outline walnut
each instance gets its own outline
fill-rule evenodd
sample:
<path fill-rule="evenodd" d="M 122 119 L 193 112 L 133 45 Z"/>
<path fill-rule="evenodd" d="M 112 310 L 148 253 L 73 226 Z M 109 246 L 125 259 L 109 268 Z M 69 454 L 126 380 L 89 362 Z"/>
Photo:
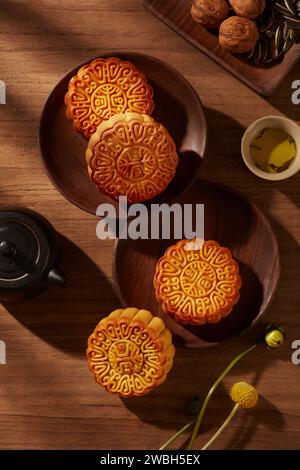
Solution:
<path fill-rule="evenodd" d="M 203 26 L 208 29 L 213 29 L 218 28 L 222 21 L 228 16 L 229 12 L 229 7 L 228 3 L 224 0 L 194 0 L 192 5 L 191 14 L 194 20 L 198 22 Z"/>
<path fill-rule="evenodd" d="M 221 46 L 230 52 L 238 54 L 248 52 L 254 48 L 259 38 L 259 33 L 255 22 L 247 18 L 240 17 L 236 16 L 232 16 L 224 21 L 220 26 L 219 35 L 219 42 Z"/>
<path fill-rule="evenodd" d="M 266 7 L 266 0 L 229 0 L 229 2 L 232 7 L 234 11 L 238 16 L 245 17 L 250 19 L 254 19 L 261 15 L 264 11 Z"/>

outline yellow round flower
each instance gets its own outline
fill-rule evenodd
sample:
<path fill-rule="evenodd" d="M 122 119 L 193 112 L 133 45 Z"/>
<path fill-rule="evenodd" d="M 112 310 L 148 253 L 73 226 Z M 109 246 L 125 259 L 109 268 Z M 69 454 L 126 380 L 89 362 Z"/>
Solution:
<path fill-rule="evenodd" d="M 245 382 L 238 382 L 233 385 L 230 391 L 230 396 L 233 401 L 241 406 L 242 408 L 247 409 L 253 408 L 257 404 L 259 396 L 255 388 L 251 385 Z"/>
<path fill-rule="evenodd" d="M 284 343 L 285 337 L 284 332 L 279 329 L 272 329 L 267 333 L 265 337 L 265 341 L 269 348 L 270 348 L 274 349 L 279 347 Z"/>

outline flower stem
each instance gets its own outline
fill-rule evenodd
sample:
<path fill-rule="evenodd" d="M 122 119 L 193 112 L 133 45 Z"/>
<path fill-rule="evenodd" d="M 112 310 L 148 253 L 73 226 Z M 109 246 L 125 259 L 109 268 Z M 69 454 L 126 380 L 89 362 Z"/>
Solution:
<path fill-rule="evenodd" d="M 189 444 L 187 448 L 188 450 L 192 450 L 196 438 L 198 434 L 199 428 L 205 413 L 207 407 L 211 399 L 213 394 L 218 386 L 222 381 L 225 376 L 229 373 L 236 363 L 249 353 L 256 348 L 257 344 L 255 344 L 234 358 L 224 370 L 217 379 L 209 391 L 202 405 L 197 417 L 192 435 Z"/>
<path fill-rule="evenodd" d="M 188 423 L 184 426 L 168 440 L 161 446 L 159 450 L 163 450 L 165 449 L 172 443 L 181 435 L 186 431 L 195 423 L 195 419 L 194 419 Z"/>
<path fill-rule="evenodd" d="M 206 450 L 218 437 L 226 428 L 229 424 L 237 412 L 240 406 L 238 403 L 236 403 L 225 421 L 222 425 L 207 443 L 201 450 Z"/>

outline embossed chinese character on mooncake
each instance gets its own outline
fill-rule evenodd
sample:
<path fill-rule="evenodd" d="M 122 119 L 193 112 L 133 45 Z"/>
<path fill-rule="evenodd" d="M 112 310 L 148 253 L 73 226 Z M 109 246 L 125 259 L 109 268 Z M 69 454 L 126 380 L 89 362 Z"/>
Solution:
<path fill-rule="evenodd" d="M 186 248 L 193 245 L 187 240 L 181 240 L 175 245 L 171 246 L 157 263 L 154 278 L 154 285 L 157 299 L 161 302 L 163 310 L 180 323 L 200 325 L 207 323 L 217 323 L 232 312 L 233 306 L 239 301 L 239 292 L 242 284 L 239 272 L 239 266 L 233 259 L 229 249 L 222 247 L 215 241 L 205 241 L 202 246 L 195 250 Z"/>
<path fill-rule="evenodd" d="M 103 120 L 107 120 L 114 115 L 119 113 L 132 112 L 151 114 L 154 108 L 153 97 L 153 91 L 144 74 L 138 71 L 132 63 L 115 58 L 103 59 L 99 58 L 88 64 L 80 68 L 76 75 L 70 81 L 68 91 L 65 97 L 65 103 L 67 107 L 67 117 L 73 121 L 73 125 L 76 130 L 83 133 L 87 139 L 96 131 L 97 127 Z"/>
<path fill-rule="evenodd" d="M 133 203 L 149 200 L 162 192 L 174 177 L 178 163 L 178 157 L 175 143 L 166 128 L 147 115 L 135 113 L 117 114 L 101 124 L 90 139 L 86 153 L 89 174 L 93 182 L 98 186 L 99 190 L 117 200 L 121 196 L 127 196 L 128 202 Z"/>
<path fill-rule="evenodd" d="M 96 382 L 103 386 L 110 392 L 123 397 L 142 396 L 154 389 L 164 382 L 172 366 L 175 349 L 172 343 L 172 334 L 165 326 L 164 322 L 158 317 L 153 316 L 149 311 L 135 308 L 127 308 L 113 311 L 109 316 L 101 320 L 88 340 L 87 358 L 91 372 L 95 375 Z"/>

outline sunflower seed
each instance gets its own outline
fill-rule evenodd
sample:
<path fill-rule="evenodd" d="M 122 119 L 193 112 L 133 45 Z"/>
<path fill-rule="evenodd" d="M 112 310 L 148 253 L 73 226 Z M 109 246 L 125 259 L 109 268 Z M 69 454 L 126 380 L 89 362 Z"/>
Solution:
<path fill-rule="evenodd" d="M 256 20 L 260 36 L 259 40 L 254 49 L 245 56 L 245 60 L 254 65 L 259 66 L 269 66 L 282 60 L 287 52 L 296 44 L 300 43 L 300 0 L 270 0 L 263 14 Z"/>
<path fill-rule="evenodd" d="M 277 28 L 275 36 L 275 45 L 277 49 L 281 49 L 283 40 L 283 29 L 280 24 Z"/>
<path fill-rule="evenodd" d="M 286 20 L 286 22 L 287 26 L 293 29 L 298 30 L 300 29 L 300 20 L 299 23 L 296 23 L 293 21 Z"/>
<path fill-rule="evenodd" d="M 287 53 L 294 44 L 294 41 L 290 40 L 291 39 L 286 39 L 283 46 L 282 51 L 284 54 Z"/>
<path fill-rule="evenodd" d="M 297 15 L 297 10 L 294 6 L 291 0 L 284 0 L 285 5 L 286 7 L 293 16 Z"/>
<path fill-rule="evenodd" d="M 300 30 L 292 29 L 290 27 L 289 32 L 288 36 L 289 38 L 289 39 L 295 43 L 299 40 L 300 34 Z"/>

